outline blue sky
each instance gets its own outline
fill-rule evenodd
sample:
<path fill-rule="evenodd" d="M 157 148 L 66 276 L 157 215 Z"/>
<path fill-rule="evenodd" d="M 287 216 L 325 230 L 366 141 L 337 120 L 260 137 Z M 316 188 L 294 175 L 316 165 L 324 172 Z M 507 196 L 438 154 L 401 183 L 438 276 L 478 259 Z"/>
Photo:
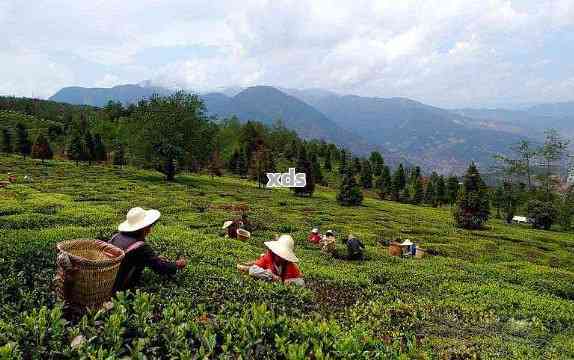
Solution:
<path fill-rule="evenodd" d="M 574 100 L 574 0 L 459 0 L 413 0 L 297 1 L 275 0 L 236 1 L 158 0 L 90 1 L 50 0 L 3 0 L 0 6 L 0 95 L 48 97 L 63 86 L 105 87 L 151 79 L 157 85 L 205 91 L 227 87 L 264 84 L 290 88 L 323 88 L 342 93 L 383 97 L 408 97 L 434 105 L 448 107 L 485 106 Z"/>

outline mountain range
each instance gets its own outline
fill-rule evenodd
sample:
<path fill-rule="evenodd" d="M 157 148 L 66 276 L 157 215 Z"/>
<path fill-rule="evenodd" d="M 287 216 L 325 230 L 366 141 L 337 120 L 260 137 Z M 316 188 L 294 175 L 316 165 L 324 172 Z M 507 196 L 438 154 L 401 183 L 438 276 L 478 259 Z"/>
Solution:
<path fill-rule="evenodd" d="M 566 136 L 574 135 L 574 103 L 541 104 L 522 110 L 490 109 L 443 109 L 405 98 L 383 98 L 342 95 L 324 89 L 291 89 L 266 86 L 224 89 L 218 92 L 200 94 L 210 115 L 224 118 L 235 116 L 241 120 L 257 120 L 270 125 L 278 120 L 305 138 L 317 138 L 336 143 L 359 155 L 364 155 L 374 150 L 380 150 L 392 166 L 402 162 L 417 164 L 427 171 L 437 171 L 441 173 L 461 173 L 472 160 L 484 169 L 491 165 L 495 154 L 505 153 L 510 145 L 526 138 L 536 142 L 542 139 L 544 130 L 551 127 L 561 131 Z M 144 83 L 137 85 L 122 85 L 107 89 L 70 87 L 58 91 L 50 100 L 75 104 L 103 106 L 110 100 L 119 101 L 125 104 L 133 103 L 157 93 L 163 95 L 173 91 Z"/>

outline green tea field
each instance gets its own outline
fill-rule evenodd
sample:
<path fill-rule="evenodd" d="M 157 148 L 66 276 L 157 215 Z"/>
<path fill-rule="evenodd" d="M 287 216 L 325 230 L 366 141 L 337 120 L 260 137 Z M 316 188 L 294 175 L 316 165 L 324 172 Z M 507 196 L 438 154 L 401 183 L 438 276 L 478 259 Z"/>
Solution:
<path fill-rule="evenodd" d="M 272 358 L 305 359 L 365 358 L 474 359 L 478 358 L 557 359 L 574 358 L 574 239 L 571 233 L 535 230 L 525 226 L 507 224 L 492 218 L 484 231 L 468 231 L 454 228 L 450 208 L 433 208 L 382 201 L 368 195 L 360 208 L 338 206 L 334 189 L 319 187 L 312 198 L 299 198 L 286 189 L 259 189 L 256 183 L 234 177 L 214 177 L 181 173 L 174 182 L 166 182 L 161 174 L 151 171 L 58 161 L 41 162 L 14 156 L 0 156 L 0 174 L 15 173 L 18 181 L 0 190 L 0 359 L 51 359 L 178 358 L 193 359 L 216 358 L 231 359 Z M 158 253 L 173 259 L 183 255 L 189 259 L 189 266 L 174 278 L 164 278 L 146 270 L 143 286 L 133 293 L 120 293 L 111 306 L 89 313 L 77 322 L 66 322 L 52 288 L 57 242 L 72 239 L 108 239 L 131 207 L 157 208 L 163 215 L 148 240 Z M 263 242 L 280 233 L 290 233 L 296 241 L 296 251 L 307 286 L 303 288 L 259 281 L 238 272 L 235 264 L 257 258 L 264 250 Z M 338 240 L 352 232 L 366 244 L 366 262 L 353 262 L 331 259 L 305 240 L 312 227 L 335 230 Z M 247 243 L 222 237 L 221 223 L 237 215 L 232 207 L 246 204 L 253 237 Z M 434 254 L 421 259 L 390 258 L 382 241 L 396 238 L 410 239 Z M 344 252 L 345 246 L 339 241 L 337 246 Z"/>

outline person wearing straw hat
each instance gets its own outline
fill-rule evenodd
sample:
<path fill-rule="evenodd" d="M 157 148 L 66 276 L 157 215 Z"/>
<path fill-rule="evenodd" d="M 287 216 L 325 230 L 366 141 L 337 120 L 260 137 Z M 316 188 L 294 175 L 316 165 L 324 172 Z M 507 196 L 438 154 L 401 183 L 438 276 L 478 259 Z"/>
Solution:
<path fill-rule="evenodd" d="M 303 276 L 299 268 L 296 263 L 299 261 L 294 252 L 294 240 L 290 235 L 284 234 L 273 241 L 268 241 L 264 243 L 268 250 L 258 260 L 250 262 L 244 265 L 238 264 L 237 267 L 240 271 L 249 273 L 249 275 L 259 279 L 270 281 L 280 281 L 286 284 L 292 284 L 304 286 Z"/>
<path fill-rule="evenodd" d="M 240 220 L 230 220 L 223 223 L 222 229 L 226 230 L 227 232 L 225 236 L 228 238 L 238 239 L 238 230 L 242 228 L 244 223 Z"/>
<path fill-rule="evenodd" d="M 133 286 L 138 282 L 145 267 L 151 268 L 155 272 L 159 274 L 172 275 L 187 266 L 187 259 L 182 258 L 174 262 L 169 261 L 162 256 L 158 256 L 150 246 L 144 241 L 151 232 L 153 226 L 160 217 L 160 212 L 154 209 L 146 210 L 140 207 L 135 207 L 128 211 L 125 221 L 121 223 L 118 227 L 119 232 L 112 236 L 110 243 L 124 250 L 125 256 L 119 271 L 116 282 L 115 290 L 124 290 Z"/>
<path fill-rule="evenodd" d="M 320 243 L 321 247 L 321 251 L 326 254 L 336 256 L 336 239 L 333 230 L 327 230 Z"/>
<path fill-rule="evenodd" d="M 321 240 L 321 234 L 319 233 L 319 229 L 315 228 L 311 230 L 311 232 L 308 237 L 308 241 L 309 241 L 314 244 L 319 244 Z"/>
<path fill-rule="evenodd" d="M 408 239 L 407 239 L 402 243 L 400 245 L 403 250 L 403 255 L 409 256 L 413 256 L 416 255 L 416 245 L 413 243 Z"/>
<path fill-rule="evenodd" d="M 347 241 L 346 239 L 347 250 L 348 256 L 347 254 L 347 259 L 350 260 L 364 260 L 363 251 L 365 247 L 362 242 L 358 239 L 352 234 L 349 234 Z"/>

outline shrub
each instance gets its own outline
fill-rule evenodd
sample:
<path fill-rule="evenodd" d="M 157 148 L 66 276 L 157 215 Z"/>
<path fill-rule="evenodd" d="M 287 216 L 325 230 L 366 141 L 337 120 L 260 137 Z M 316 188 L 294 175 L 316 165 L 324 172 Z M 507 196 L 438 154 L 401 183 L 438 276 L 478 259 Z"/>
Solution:
<path fill-rule="evenodd" d="M 557 218 L 558 216 L 558 211 L 552 202 L 545 202 L 537 200 L 532 200 L 528 202 L 527 209 L 528 215 L 532 220 L 532 224 L 535 229 L 540 229 L 549 230 Z"/>

